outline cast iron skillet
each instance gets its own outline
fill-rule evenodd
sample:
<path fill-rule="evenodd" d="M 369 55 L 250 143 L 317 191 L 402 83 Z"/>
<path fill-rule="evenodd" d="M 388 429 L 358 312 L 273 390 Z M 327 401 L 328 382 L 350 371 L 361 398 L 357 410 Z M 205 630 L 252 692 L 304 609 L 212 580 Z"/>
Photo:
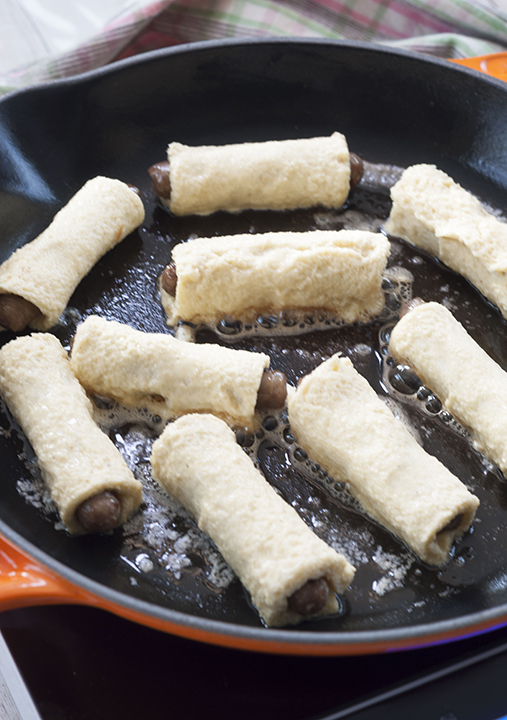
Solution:
<path fill-rule="evenodd" d="M 105 257 L 75 291 L 68 314 L 54 331 L 67 348 L 77 322 L 92 313 L 126 322 L 141 330 L 167 332 L 155 281 L 169 258 L 171 245 L 192 236 L 281 229 L 303 230 L 316 226 L 316 212 L 220 214 L 207 218 L 172 218 L 154 198 L 146 168 L 164 157 L 166 143 L 213 144 L 326 135 L 337 129 L 347 136 L 350 149 L 368 161 L 404 167 L 419 162 L 434 163 L 495 208 L 506 211 L 507 169 L 507 89 L 502 83 L 441 61 L 363 44 L 313 40 L 273 39 L 201 43 L 150 53 L 80 77 L 13 94 L 0 103 L 0 260 L 42 231 L 56 212 L 88 178 L 102 173 L 139 186 L 148 213 L 143 227 Z M 387 329 L 377 322 L 368 327 L 312 332 L 300 337 L 243 339 L 234 345 L 269 352 L 273 365 L 286 371 L 291 384 L 338 349 L 347 354 L 381 394 L 388 393 L 420 431 L 424 443 L 480 496 L 481 506 L 473 531 L 458 543 L 447 566 L 432 570 L 411 557 L 401 543 L 349 506 L 342 506 L 300 457 L 282 442 L 287 420 L 278 417 L 278 429 L 260 439 L 259 462 L 270 480 L 319 532 L 356 547 L 357 574 L 338 617 L 278 630 L 264 628 L 237 579 L 220 591 L 207 577 L 206 554 L 195 553 L 192 566 L 177 573 L 158 564 L 151 572 L 141 572 L 136 562 L 145 549 L 133 531 L 120 530 L 108 536 L 72 538 L 55 524 L 55 519 L 28 501 L 30 450 L 6 413 L 1 414 L 0 455 L 3 470 L 0 491 L 0 529 L 4 536 L 36 562 L 2 555 L 2 608 L 38 602 L 88 602 L 161 629 L 210 642 L 263 651 L 311 654 L 351 654 L 425 645 L 490 629 L 507 622 L 507 492 L 504 478 L 472 449 L 444 415 L 429 411 L 386 381 L 380 337 Z M 506 325 L 497 311 L 463 280 L 426 256 L 394 241 L 391 263 L 413 271 L 415 295 L 450 303 L 457 316 L 499 363 L 507 365 Z M 359 187 L 351 193 L 348 209 L 383 219 L 389 212 L 388 190 Z M 147 445 L 133 446 L 129 424 L 112 435 L 122 450 L 130 443 L 130 462 L 146 464 Z M 7 586 L 16 566 L 23 579 L 14 595 Z M 326 221 L 340 227 L 340 213 L 330 213 Z"/>

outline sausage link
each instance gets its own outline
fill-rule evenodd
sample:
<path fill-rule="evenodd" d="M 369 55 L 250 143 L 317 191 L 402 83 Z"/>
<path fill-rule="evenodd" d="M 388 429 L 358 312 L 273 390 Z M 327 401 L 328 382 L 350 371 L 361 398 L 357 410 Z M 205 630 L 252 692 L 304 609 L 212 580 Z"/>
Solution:
<path fill-rule="evenodd" d="M 106 490 L 84 501 L 76 510 L 76 518 L 83 529 L 88 532 L 104 532 L 113 529 L 118 524 L 121 514 L 121 501 L 114 492 Z"/>
<path fill-rule="evenodd" d="M 265 369 L 258 390 L 256 407 L 260 410 L 274 409 L 283 408 L 285 404 L 287 393 L 287 386 L 286 377 L 284 372 Z"/>
<path fill-rule="evenodd" d="M 318 614 L 323 610 L 327 602 L 329 594 L 329 587 L 325 577 L 308 581 L 288 598 L 288 608 L 293 611 L 305 617 Z"/>
<path fill-rule="evenodd" d="M 166 266 L 160 277 L 160 281 L 162 289 L 171 296 L 175 297 L 176 293 L 177 281 L 178 281 L 176 267 L 175 263 L 172 262 Z"/>
<path fill-rule="evenodd" d="M 148 170 L 152 180 L 154 190 L 157 196 L 169 200 L 171 196 L 170 165 L 169 161 L 162 161 L 154 164 Z"/>
<path fill-rule="evenodd" d="M 350 186 L 353 187 L 359 183 L 362 178 L 364 170 L 363 160 L 357 155 L 353 153 L 350 153 Z"/>
<path fill-rule="evenodd" d="M 34 319 L 41 314 L 40 310 L 35 305 L 24 298 L 13 294 L 0 294 L 0 325 L 14 332 L 21 332 Z"/>
<path fill-rule="evenodd" d="M 151 177 L 155 194 L 159 197 L 170 200 L 171 194 L 170 165 L 169 161 L 161 161 L 152 165 L 148 170 Z M 359 183 L 363 175 L 364 169 L 363 162 L 359 156 L 350 152 L 350 167 L 351 171 L 350 180 L 350 186 L 353 187 Z"/>

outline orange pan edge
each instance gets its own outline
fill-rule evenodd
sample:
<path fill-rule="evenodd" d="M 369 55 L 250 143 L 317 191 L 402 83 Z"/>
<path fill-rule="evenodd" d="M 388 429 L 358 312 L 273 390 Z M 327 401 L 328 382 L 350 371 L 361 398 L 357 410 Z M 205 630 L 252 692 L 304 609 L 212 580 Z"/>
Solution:
<path fill-rule="evenodd" d="M 487 55 L 460 59 L 453 59 L 452 62 L 478 71 L 496 78 L 500 80 L 507 81 L 507 51 Z"/>
<path fill-rule="evenodd" d="M 465 629 L 461 627 L 428 633 L 424 630 L 420 635 L 414 631 L 414 635 L 397 639 L 361 640 L 325 643 L 292 640 L 293 632 L 288 629 L 286 639 L 262 638 L 262 629 L 255 629 L 253 637 L 212 631 L 159 617 L 155 614 L 134 609 L 87 590 L 40 563 L 0 533 L 0 612 L 32 606 L 68 604 L 78 604 L 97 608 L 150 628 L 196 641 L 233 649 L 282 655 L 317 656 L 341 656 L 364 655 L 421 648 L 454 641 L 489 632 L 496 628 L 507 624 L 507 617 L 494 617 L 468 625 Z"/>

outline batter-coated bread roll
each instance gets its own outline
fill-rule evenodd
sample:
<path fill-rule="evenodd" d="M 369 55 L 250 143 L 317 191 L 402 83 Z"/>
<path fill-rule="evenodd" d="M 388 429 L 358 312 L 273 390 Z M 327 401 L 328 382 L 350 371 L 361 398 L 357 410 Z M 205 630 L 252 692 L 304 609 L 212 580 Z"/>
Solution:
<path fill-rule="evenodd" d="M 354 568 L 347 560 L 318 538 L 293 509 L 274 490 L 236 442 L 234 434 L 222 421 L 210 415 L 188 415 L 168 425 L 153 447 L 151 460 L 155 478 L 193 514 L 200 529 L 209 535 L 249 592 L 259 613 L 268 626 L 279 626 L 296 623 L 304 619 L 301 614 L 290 609 L 290 597 L 309 581 L 323 578 L 327 586 L 326 603 L 318 614 L 336 613 L 339 608 L 335 593 L 343 593 L 354 577 Z"/>
<path fill-rule="evenodd" d="M 77 286 L 101 257 L 141 224 L 144 218 L 144 208 L 140 197 L 126 184 L 118 180 L 99 176 L 87 182 L 55 216 L 50 225 L 36 238 L 19 249 L 0 266 L 0 295 L 12 295 L 23 298 L 33 304 L 41 312 L 28 324 L 35 329 L 46 330 L 55 325 Z"/>
<path fill-rule="evenodd" d="M 402 238 L 434 255 L 451 268 L 465 277 L 474 285 L 507 316 L 507 225 L 486 211 L 478 200 L 435 166 L 422 164 L 410 167 L 404 171 L 401 178 L 391 189 L 393 204 L 391 213 L 386 225 L 387 232 Z"/>
<path fill-rule="evenodd" d="M 121 504 L 119 523 L 123 523 L 132 512 L 138 508 L 142 500 L 142 485 L 134 477 L 111 440 L 102 432 L 93 419 L 91 403 L 71 370 L 67 355 L 55 336 L 48 334 L 35 334 L 15 339 L 0 349 L 0 392 L 13 415 L 23 429 L 36 454 L 42 475 L 58 508 L 61 518 L 71 533 L 82 533 L 83 529 L 76 518 L 76 511 L 84 501 L 106 490 L 112 491 L 120 498 Z"/>
<path fill-rule="evenodd" d="M 207 215 L 220 210 L 235 212 L 247 209 L 264 209 L 281 210 L 319 206 L 337 208 L 343 205 L 350 191 L 350 157 L 345 137 L 336 131 L 331 136 L 305 139 L 191 147 L 173 141 L 168 148 L 171 191 L 170 200 L 161 199 L 175 215 L 199 214 Z"/>
<path fill-rule="evenodd" d="M 377 520 L 408 545 L 415 554 L 429 565 L 445 564 L 453 540 L 469 528 L 480 501 L 434 457 L 426 453 L 403 424 L 393 414 L 348 359 L 334 355 L 301 380 L 295 393 L 291 394 L 288 401 L 289 419 L 293 433 L 301 446 L 336 479 L 346 481 L 351 491 L 369 515 Z"/>
<path fill-rule="evenodd" d="M 222 417 L 232 424 L 253 426 L 258 391 L 264 371 L 269 365 L 269 357 L 265 354 L 233 349 L 212 344 L 197 344 L 180 341 L 168 334 L 142 332 L 123 324 L 90 315 L 77 329 L 71 351 L 71 366 L 80 382 L 88 392 L 113 398 L 122 404 L 146 408 L 166 420 L 191 412 L 210 412 Z"/>
<path fill-rule="evenodd" d="M 483 350 L 444 306 L 434 302 L 419 305 L 404 316 L 392 330 L 389 346 L 390 351 L 397 361 L 411 366 L 424 384 L 437 395 L 445 407 L 471 434 L 475 447 L 498 465 L 502 472 L 507 472 L 507 373 Z"/>
<path fill-rule="evenodd" d="M 289 232 L 255 234 L 196 239 L 176 246 L 172 252 L 177 278 L 175 297 L 161 289 L 162 301 L 171 325 L 182 319 L 196 324 L 216 322 L 225 316 L 246 320 L 253 320 L 262 312 L 277 312 L 285 309 L 324 310 L 349 323 L 367 319 L 380 313 L 384 306 L 384 295 L 382 289 L 382 274 L 386 266 L 390 245 L 382 234 L 363 231 L 335 231 Z"/>

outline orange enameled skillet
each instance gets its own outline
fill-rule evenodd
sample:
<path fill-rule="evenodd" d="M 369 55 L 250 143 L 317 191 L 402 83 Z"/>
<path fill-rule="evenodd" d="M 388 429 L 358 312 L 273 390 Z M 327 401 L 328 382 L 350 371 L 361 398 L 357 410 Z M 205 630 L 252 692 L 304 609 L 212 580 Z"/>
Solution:
<path fill-rule="evenodd" d="M 169 259 L 171 245 L 192 236 L 278 229 L 309 229 L 325 222 L 338 227 L 345 216 L 324 211 L 266 212 L 173 219 L 154 198 L 146 168 L 164 157 L 166 144 L 174 139 L 189 144 L 216 144 L 325 135 L 338 130 L 346 135 L 351 149 L 369 163 L 401 167 L 420 162 L 434 163 L 500 212 L 507 209 L 507 85 L 470 69 L 411 53 L 357 43 L 288 39 L 196 43 L 138 56 L 91 73 L 12 94 L 0 102 L 0 260 L 43 230 L 54 214 L 88 178 L 102 173 L 139 186 L 148 213 L 144 225 L 104 258 L 76 290 L 64 320 L 53 330 L 68 349 L 76 324 L 92 313 L 126 322 L 141 330 L 168 332 L 158 298 L 157 277 Z M 287 448 L 267 429 L 259 445 L 259 462 L 269 479 L 320 533 L 346 545 L 359 568 L 339 616 L 280 630 L 264 628 L 237 579 L 220 587 L 209 579 L 210 548 L 194 553 L 192 566 L 175 571 L 143 529 L 129 527 L 104 536 L 70 537 L 32 492 L 31 451 L 5 411 L 0 416 L 0 530 L 4 538 L 0 551 L 0 609 L 47 603 L 82 603 L 104 608 L 125 617 L 168 632 L 211 643 L 263 652 L 330 655 L 370 653 L 428 645 L 480 633 L 507 623 L 507 491 L 504 478 L 455 433 L 442 415 L 425 411 L 384 383 L 381 335 L 389 329 L 376 322 L 367 327 L 334 329 L 279 339 L 268 335 L 238 340 L 235 346 L 268 351 L 273 365 L 285 371 L 291 384 L 333 352 L 344 351 L 382 394 L 391 394 L 420 430 L 426 448 L 436 454 L 480 496 L 481 505 L 473 531 L 460 541 L 445 568 L 430 568 L 417 561 L 400 542 L 353 509 L 343 505 L 289 456 Z M 394 241 L 391 263 L 409 269 L 413 276 L 413 292 L 427 299 L 452 300 L 458 316 L 501 365 L 507 367 L 507 326 L 497 311 L 463 280 L 423 254 Z M 389 213 L 388 187 L 364 183 L 352 190 L 346 214 L 380 223 Z M 128 422 L 111 434 L 132 464 L 146 464 L 150 433 L 137 445 Z M 227 342 L 232 338 L 205 336 L 206 341 Z M 143 523 L 154 520 L 145 506 Z M 179 519 L 171 517 L 177 535 Z M 142 553 L 149 565 L 137 562 Z M 4 332 L 1 343 L 13 337 Z"/>

